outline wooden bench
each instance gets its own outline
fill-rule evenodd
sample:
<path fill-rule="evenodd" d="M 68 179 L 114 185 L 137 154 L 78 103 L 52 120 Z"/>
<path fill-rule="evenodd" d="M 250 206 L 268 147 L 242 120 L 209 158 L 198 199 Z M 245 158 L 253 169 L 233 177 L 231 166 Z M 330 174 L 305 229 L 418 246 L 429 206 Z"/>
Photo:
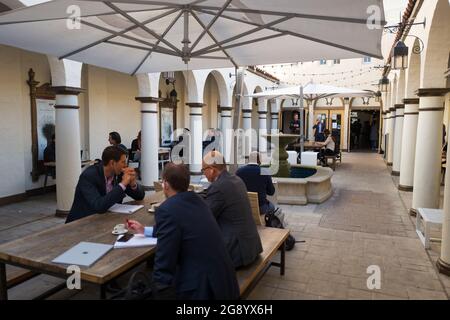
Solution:
<path fill-rule="evenodd" d="M 289 234 L 289 230 L 285 229 L 271 228 L 258 226 L 258 230 L 262 243 L 263 251 L 256 260 L 250 265 L 246 267 L 240 268 L 236 271 L 240 290 L 241 299 L 246 299 L 257 284 L 271 266 L 275 266 L 280 268 L 280 275 L 284 275 L 285 271 L 285 241 Z M 273 262 L 272 259 L 280 248 L 281 249 L 280 262 Z"/>
<path fill-rule="evenodd" d="M 259 226 L 264 226 L 265 224 L 263 217 L 261 217 L 259 206 L 258 193 L 254 192 L 248 192 L 248 197 L 250 202 L 252 213 L 252 215 L 256 225 Z"/>

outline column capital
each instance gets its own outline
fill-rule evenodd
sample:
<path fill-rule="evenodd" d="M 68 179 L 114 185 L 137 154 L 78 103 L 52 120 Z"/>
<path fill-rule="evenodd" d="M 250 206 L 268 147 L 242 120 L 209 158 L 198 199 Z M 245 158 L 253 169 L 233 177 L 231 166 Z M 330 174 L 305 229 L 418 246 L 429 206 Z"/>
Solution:
<path fill-rule="evenodd" d="M 135 97 L 135 100 L 140 102 L 143 103 L 157 103 L 163 100 L 163 99 L 155 97 Z"/>
<path fill-rule="evenodd" d="M 405 108 L 404 104 L 395 104 L 394 107 L 396 109 L 404 109 Z"/>
<path fill-rule="evenodd" d="M 228 106 L 219 106 L 221 112 L 224 111 L 232 111 L 233 109 L 232 107 Z"/>
<path fill-rule="evenodd" d="M 390 113 L 391 112 L 394 112 L 395 111 L 395 107 L 393 107 L 389 108 Z"/>
<path fill-rule="evenodd" d="M 187 103 L 186 104 L 186 105 L 192 108 L 201 108 L 207 105 L 203 103 L 195 103 L 189 102 Z"/>
<path fill-rule="evenodd" d="M 87 91 L 84 89 L 76 87 L 60 86 L 55 86 L 51 88 L 55 91 L 55 94 L 60 95 L 78 95 L 81 93 Z"/>
<path fill-rule="evenodd" d="M 403 103 L 406 105 L 415 104 L 419 104 L 419 98 L 405 98 L 404 100 L 403 98 Z"/>
<path fill-rule="evenodd" d="M 260 115 L 267 115 L 268 111 L 258 111 L 257 113 Z"/>
<path fill-rule="evenodd" d="M 447 93 L 450 92 L 450 88 L 421 88 L 416 91 L 416 95 L 417 95 L 420 97 L 436 97 L 443 96 Z"/>
<path fill-rule="evenodd" d="M 270 113 L 273 117 L 274 115 L 278 116 L 280 114 L 277 112 L 272 112 Z"/>
<path fill-rule="evenodd" d="M 242 109 L 242 112 L 245 113 L 252 113 L 252 110 L 250 109 Z"/>

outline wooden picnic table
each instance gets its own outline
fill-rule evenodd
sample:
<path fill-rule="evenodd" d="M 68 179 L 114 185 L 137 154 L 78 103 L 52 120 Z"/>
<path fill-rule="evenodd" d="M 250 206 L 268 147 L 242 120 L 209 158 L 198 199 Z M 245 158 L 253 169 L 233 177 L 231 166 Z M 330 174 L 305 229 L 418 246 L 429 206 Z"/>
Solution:
<path fill-rule="evenodd" d="M 322 145 L 318 145 L 316 142 L 312 141 L 305 141 L 304 144 L 304 150 L 319 150 L 324 147 Z M 300 148 L 300 143 L 297 143 L 292 146 L 295 148 Z"/>
<path fill-rule="evenodd" d="M 147 196 L 144 200 L 130 202 L 130 204 L 144 204 L 143 208 L 131 215 L 127 215 L 111 213 L 97 214 L 66 224 L 53 227 L 45 231 L 33 234 L 2 245 L 0 245 L 0 300 L 7 300 L 7 289 L 6 264 L 15 266 L 36 272 L 51 275 L 65 279 L 69 276 L 66 269 L 67 265 L 52 263 L 52 260 L 80 242 L 84 241 L 114 245 L 117 237 L 110 232 L 117 223 L 124 223 L 126 218 L 136 219 L 146 225 L 154 225 L 154 214 L 147 212 L 152 203 L 164 201 L 164 193 L 160 192 Z M 101 298 L 105 298 L 105 287 L 107 283 L 141 263 L 147 260 L 154 254 L 155 246 L 149 247 L 121 249 L 113 249 L 107 254 L 90 267 L 81 267 L 81 279 L 87 282 L 100 285 L 101 289 Z"/>

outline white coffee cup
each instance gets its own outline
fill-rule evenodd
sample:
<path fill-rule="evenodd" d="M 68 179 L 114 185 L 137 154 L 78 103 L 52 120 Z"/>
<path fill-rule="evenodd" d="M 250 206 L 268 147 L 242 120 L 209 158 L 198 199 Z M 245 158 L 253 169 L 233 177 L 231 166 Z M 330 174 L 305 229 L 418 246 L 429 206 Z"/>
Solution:
<path fill-rule="evenodd" d="M 122 233 L 126 232 L 125 224 L 117 224 L 113 229 L 114 232 L 117 233 Z"/>

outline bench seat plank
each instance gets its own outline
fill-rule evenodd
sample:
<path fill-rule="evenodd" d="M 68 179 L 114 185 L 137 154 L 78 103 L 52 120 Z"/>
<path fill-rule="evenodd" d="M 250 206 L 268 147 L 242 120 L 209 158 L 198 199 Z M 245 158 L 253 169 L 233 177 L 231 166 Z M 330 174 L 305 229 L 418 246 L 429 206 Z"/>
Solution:
<path fill-rule="evenodd" d="M 285 229 L 272 228 L 259 226 L 258 230 L 261 240 L 263 248 L 263 252 L 259 256 L 255 262 L 248 266 L 237 270 L 237 277 L 240 289 L 241 296 L 258 276 L 261 271 L 271 262 L 271 260 L 278 250 L 283 244 L 287 238 L 289 234 L 289 230 Z"/>

